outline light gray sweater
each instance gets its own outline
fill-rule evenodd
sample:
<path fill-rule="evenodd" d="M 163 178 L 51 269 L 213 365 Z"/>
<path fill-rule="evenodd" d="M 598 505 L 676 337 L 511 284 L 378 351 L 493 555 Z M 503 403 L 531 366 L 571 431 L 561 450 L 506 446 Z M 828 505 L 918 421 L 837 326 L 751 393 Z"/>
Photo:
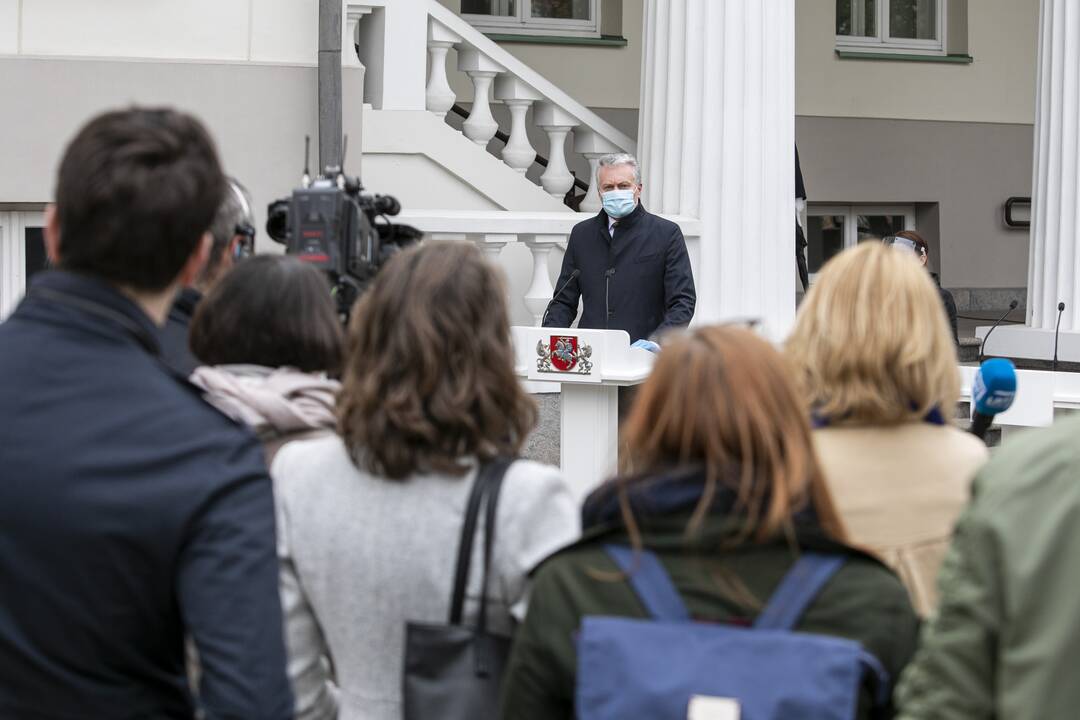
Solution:
<path fill-rule="evenodd" d="M 339 436 L 292 442 L 280 450 L 271 467 L 277 503 L 282 603 L 286 619 L 290 674 L 297 700 L 297 718 L 400 720 L 404 631 L 406 621 L 447 623 L 452 582 L 465 504 L 475 476 L 475 469 L 463 477 L 425 475 L 394 482 L 355 468 Z M 527 573 L 541 559 L 579 536 L 578 510 L 557 468 L 519 460 L 507 471 L 497 510 L 496 541 L 489 592 L 489 624 L 494 632 L 509 632 L 512 616 L 523 616 Z M 465 611 L 467 623 L 475 622 L 480 587 L 481 543 L 476 541 Z"/>

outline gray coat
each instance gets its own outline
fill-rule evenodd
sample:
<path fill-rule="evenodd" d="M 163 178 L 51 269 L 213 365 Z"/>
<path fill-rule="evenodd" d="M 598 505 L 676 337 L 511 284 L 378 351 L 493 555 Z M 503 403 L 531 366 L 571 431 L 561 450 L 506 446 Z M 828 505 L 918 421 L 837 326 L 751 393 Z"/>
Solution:
<path fill-rule="evenodd" d="M 438 475 L 415 476 L 401 482 L 376 477 L 354 467 L 340 438 L 334 436 L 290 443 L 279 452 L 272 466 L 277 504 L 282 603 L 286 618 L 290 676 L 297 697 L 297 718 L 400 719 L 405 621 L 446 622 L 463 511 L 476 471 L 461 478 Z M 527 573 L 542 558 L 578 537 L 578 511 L 557 468 L 519 460 L 508 470 L 499 502 L 488 616 L 494 631 L 510 631 L 512 616 L 523 617 Z M 466 622 L 475 622 L 480 576 L 473 571 L 467 593 Z M 477 553 L 472 568 L 482 566 Z"/>

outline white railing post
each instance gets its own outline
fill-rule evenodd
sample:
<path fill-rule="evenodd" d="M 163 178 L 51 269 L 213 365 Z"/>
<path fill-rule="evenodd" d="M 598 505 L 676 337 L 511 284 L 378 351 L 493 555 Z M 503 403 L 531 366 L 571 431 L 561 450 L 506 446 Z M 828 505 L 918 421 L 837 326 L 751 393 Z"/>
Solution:
<path fill-rule="evenodd" d="M 358 25 L 361 18 L 373 12 L 373 8 L 369 6 L 347 2 L 345 6 L 345 20 L 343 24 L 342 63 L 346 67 L 362 67 L 356 50 Z"/>
<path fill-rule="evenodd" d="M 621 151 L 618 147 L 603 138 L 596 132 L 586 127 L 579 127 L 574 130 L 574 151 L 586 157 L 589 162 L 590 170 L 589 189 L 579 208 L 580 211 L 594 213 L 599 211 L 602 205 L 597 186 L 597 174 L 600 160 L 604 155 Z"/>
<path fill-rule="evenodd" d="M 473 48 L 462 47 L 458 54 L 458 69 L 466 73 L 473 81 L 474 91 L 473 103 L 469 116 L 463 124 L 463 131 L 466 136 L 478 145 L 485 146 L 494 136 L 498 129 L 498 125 L 491 112 L 489 96 L 493 80 L 499 73 L 504 72 L 504 68 Z"/>
<path fill-rule="evenodd" d="M 568 236 L 562 235 L 538 235 L 524 236 L 526 245 L 531 251 L 533 260 L 532 277 L 530 285 L 524 296 L 524 304 L 535 319 L 536 325 L 540 325 L 547 307 L 552 298 L 554 288 L 551 281 L 548 266 L 548 259 L 552 249 L 560 243 L 566 242 Z"/>
<path fill-rule="evenodd" d="M 474 241 L 480 249 L 488 261 L 498 266 L 499 256 L 504 248 L 509 244 L 517 241 L 517 236 L 513 234 L 485 234 L 474 237 Z"/>
<path fill-rule="evenodd" d="M 535 119 L 538 126 L 547 134 L 549 141 L 548 165 L 541 177 L 541 184 L 546 192 L 557 198 L 562 198 L 574 186 L 574 178 L 567 165 L 565 153 L 565 141 L 569 132 L 580 124 L 577 119 L 559 107 L 549 102 L 541 102 L 536 106 Z"/>
<path fill-rule="evenodd" d="M 426 109 L 443 118 L 454 104 L 456 97 L 449 83 L 446 68 L 446 59 L 450 48 L 462 41 L 461 37 L 434 20 L 429 20 L 428 29 L 428 54 L 429 58 L 428 79 L 426 90 Z"/>
<path fill-rule="evenodd" d="M 511 115 L 511 130 L 509 140 L 501 155 L 508 166 L 523 174 L 530 168 L 537 154 L 527 137 L 526 117 L 529 107 L 542 96 L 515 76 L 508 74 L 500 74 L 495 81 L 495 98 L 507 105 Z"/>

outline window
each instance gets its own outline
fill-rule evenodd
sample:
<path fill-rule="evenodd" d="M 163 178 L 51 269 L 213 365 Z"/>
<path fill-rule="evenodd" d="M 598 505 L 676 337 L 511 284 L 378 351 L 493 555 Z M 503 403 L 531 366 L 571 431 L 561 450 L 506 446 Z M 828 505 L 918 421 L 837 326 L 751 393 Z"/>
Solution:
<path fill-rule="evenodd" d="M 44 250 L 43 233 L 44 218 L 42 212 L 0 212 L 0 320 L 4 319 L 15 307 L 25 292 L 27 282 L 32 275 L 44 269 L 48 265 Z"/>
<path fill-rule="evenodd" d="M 869 240 L 876 240 L 906 229 L 915 229 L 915 208 L 909 205 L 891 206 L 829 206 L 812 204 L 807 206 L 805 227 L 806 231 L 808 268 L 812 278 L 828 260 L 843 250 Z"/>
<path fill-rule="evenodd" d="M 600 37 L 599 0 L 461 0 L 462 15 L 471 23 L 486 32 L 557 35 L 572 35 Z"/>
<path fill-rule="evenodd" d="M 836 0 L 836 41 L 838 48 L 854 50 L 932 54 L 945 54 L 945 27 L 946 17 L 945 6 L 948 0 Z"/>

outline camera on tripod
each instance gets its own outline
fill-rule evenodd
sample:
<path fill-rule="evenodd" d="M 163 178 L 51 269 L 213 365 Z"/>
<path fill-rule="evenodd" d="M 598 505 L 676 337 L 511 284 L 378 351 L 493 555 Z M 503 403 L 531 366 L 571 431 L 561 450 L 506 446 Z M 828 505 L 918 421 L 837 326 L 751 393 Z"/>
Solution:
<path fill-rule="evenodd" d="M 393 196 L 364 193 L 359 178 L 346 176 L 341 168 L 327 167 L 321 176 L 312 180 L 305 166 L 301 187 L 294 190 L 289 198 L 276 200 L 269 205 L 266 229 L 271 238 L 285 246 L 287 253 L 322 270 L 328 275 L 340 316 L 347 318 L 352 305 L 385 262 L 397 251 L 420 240 L 422 233 L 409 225 L 390 223 L 389 217 L 397 215 L 402 207 Z M 306 157 L 310 139 L 306 139 Z"/>

